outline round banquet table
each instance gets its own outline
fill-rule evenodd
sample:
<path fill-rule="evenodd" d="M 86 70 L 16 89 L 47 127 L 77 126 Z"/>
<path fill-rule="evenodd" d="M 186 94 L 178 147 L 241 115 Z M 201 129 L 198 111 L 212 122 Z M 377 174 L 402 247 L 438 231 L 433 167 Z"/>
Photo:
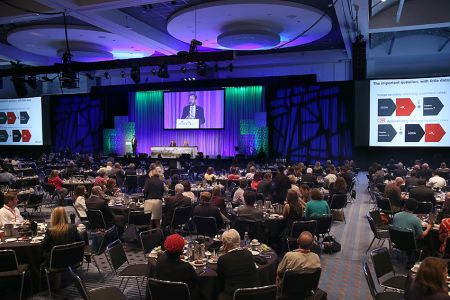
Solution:
<path fill-rule="evenodd" d="M 198 277 L 198 291 L 203 299 L 216 300 L 220 292 L 219 287 L 218 276 L 216 272 L 217 264 L 213 264 L 207 263 L 205 272 L 202 267 L 196 268 L 194 267 Z M 267 261 L 267 263 L 263 265 L 257 265 L 257 271 L 258 273 L 260 286 L 275 284 L 276 276 L 276 270 L 278 262 L 278 256 L 271 248 L 270 251 L 264 252 L 263 254 Z M 149 273 L 149 277 L 154 277 L 155 274 L 156 258 L 148 257 Z M 150 297 L 147 291 L 146 299 L 150 300 Z"/>

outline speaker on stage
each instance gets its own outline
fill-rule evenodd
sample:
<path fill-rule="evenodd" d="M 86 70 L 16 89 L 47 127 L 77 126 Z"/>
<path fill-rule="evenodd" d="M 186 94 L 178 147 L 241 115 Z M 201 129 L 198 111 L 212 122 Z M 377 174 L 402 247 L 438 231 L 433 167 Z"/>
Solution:
<path fill-rule="evenodd" d="M 366 47 L 366 41 L 364 40 L 362 35 L 359 35 L 356 40 L 352 45 L 352 63 L 353 79 L 356 80 L 361 80 L 366 79 L 367 75 L 367 70 Z"/>

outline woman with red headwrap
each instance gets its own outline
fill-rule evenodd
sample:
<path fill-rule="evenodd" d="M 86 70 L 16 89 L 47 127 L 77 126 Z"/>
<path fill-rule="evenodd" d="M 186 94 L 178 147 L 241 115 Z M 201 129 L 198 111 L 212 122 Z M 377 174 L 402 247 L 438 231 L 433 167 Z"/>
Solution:
<path fill-rule="evenodd" d="M 172 234 L 166 238 L 164 245 L 165 253 L 157 259 L 155 270 L 155 277 L 156 279 L 186 283 L 190 289 L 191 296 L 195 295 L 194 289 L 197 282 L 197 275 L 193 267 L 187 262 L 180 260 L 180 255 L 182 254 L 185 243 L 185 241 L 183 237 L 177 234 Z"/>

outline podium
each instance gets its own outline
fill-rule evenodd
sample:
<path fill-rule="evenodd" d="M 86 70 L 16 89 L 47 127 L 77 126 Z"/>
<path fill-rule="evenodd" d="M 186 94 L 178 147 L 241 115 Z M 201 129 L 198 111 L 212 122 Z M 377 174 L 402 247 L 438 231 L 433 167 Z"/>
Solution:
<path fill-rule="evenodd" d="M 176 124 L 176 129 L 199 129 L 199 119 L 177 119 Z"/>

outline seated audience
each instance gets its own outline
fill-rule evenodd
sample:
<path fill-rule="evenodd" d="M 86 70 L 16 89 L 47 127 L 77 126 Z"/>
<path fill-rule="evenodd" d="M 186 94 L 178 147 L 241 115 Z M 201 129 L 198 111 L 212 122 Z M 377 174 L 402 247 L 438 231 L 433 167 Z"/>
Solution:
<path fill-rule="evenodd" d="M 443 254 L 445 254 L 445 252 L 449 236 L 450 236 L 450 218 L 447 217 L 447 218 L 442 219 L 440 224 L 439 227 L 439 239 L 441 243 L 441 245 L 439 251 Z M 449 193 L 446 194 L 450 194 L 450 191 Z"/>
<path fill-rule="evenodd" d="M 355 176 L 353 172 L 349 168 L 344 166 L 344 167 L 341 168 L 341 171 L 339 175 L 340 177 L 344 178 L 344 179 L 346 183 L 347 187 L 350 187 Z M 384 175 L 384 170 L 383 173 Z"/>
<path fill-rule="evenodd" d="M 384 170 L 383 170 L 381 165 L 377 164 L 375 167 L 376 169 L 374 173 L 372 175 L 372 179 L 375 185 L 376 184 L 380 184 L 384 183 L 385 178 L 385 174 Z"/>
<path fill-rule="evenodd" d="M 301 194 L 299 186 L 297 184 L 297 178 L 293 175 L 289 175 L 288 177 L 291 184 L 291 188 L 290 189 L 294 190 L 300 197 L 301 195 Z"/>
<path fill-rule="evenodd" d="M 255 166 L 251 166 L 249 169 L 247 175 L 246 173 L 245 178 L 248 182 L 249 181 L 253 180 L 253 178 L 256 172 L 256 168 Z"/>
<path fill-rule="evenodd" d="M 4 184 L 11 185 L 16 182 L 16 177 L 12 174 L 9 171 L 8 167 L 4 166 L 2 167 L 0 164 L 0 184 Z"/>
<path fill-rule="evenodd" d="M 116 179 L 112 178 L 108 178 L 105 188 L 105 194 L 109 196 L 117 197 L 120 192 L 121 192 L 120 188 L 117 187 Z"/>
<path fill-rule="evenodd" d="M 59 245 L 63 245 L 72 243 L 82 241 L 82 240 L 75 225 L 69 224 L 67 214 L 64 208 L 60 206 L 55 208 L 52 212 L 50 218 L 50 227 L 47 231 L 43 242 L 43 246 L 49 257 L 51 251 L 53 247 Z"/>
<path fill-rule="evenodd" d="M 178 183 L 175 187 L 175 194 L 174 196 L 166 197 L 165 200 L 165 208 L 166 210 L 164 215 L 163 216 L 163 226 L 167 226 L 171 223 L 174 213 L 175 209 L 178 207 L 182 207 L 191 206 L 191 199 L 188 197 L 183 195 L 184 189 L 183 185 Z"/>
<path fill-rule="evenodd" d="M 416 276 L 413 280 L 407 292 L 407 299 L 412 300 L 431 300 L 450 299 L 448 295 L 447 280 L 447 261 L 436 257 L 426 257 L 421 263 Z"/>
<path fill-rule="evenodd" d="M 309 183 L 317 184 L 317 178 L 315 174 L 313 174 L 313 169 L 311 168 L 307 168 L 306 170 L 306 174 L 303 174 L 302 178 L 302 182 L 304 183 L 308 182 Z"/>
<path fill-rule="evenodd" d="M 283 204 L 285 200 L 287 195 L 287 191 L 291 188 L 291 184 L 288 177 L 284 174 L 285 168 L 281 164 L 278 168 L 278 172 L 277 173 L 273 179 L 273 195 L 272 202 Z"/>
<path fill-rule="evenodd" d="M 294 189 L 290 189 L 287 194 L 286 203 L 283 209 L 283 214 L 285 221 L 285 233 L 288 234 L 290 233 L 293 222 L 301 220 L 303 215 L 303 210 L 306 204 L 300 200 L 298 194 Z"/>
<path fill-rule="evenodd" d="M 285 271 L 289 269 L 297 271 L 305 270 L 316 269 L 321 267 L 320 259 L 318 255 L 311 251 L 314 242 L 314 238 L 312 234 L 308 231 L 303 231 L 300 235 L 297 240 L 299 247 L 300 248 L 293 251 L 287 252 L 278 266 L 277 271 L 277 277 L 276 282 L 278 286 L 282 286 L 282 282 Z"/>
<path fill-rule="evenodd" d="M 420 170 L 418 171 L 418 175 L 420 179 L 425 179 L 423 180 L 428 181 L 432 176 L 432 171 L 428 163 L 423 163 Z"/>
<path fill-rule="evenodd" d="M 401 162 L 400 161 L 397 165 L 397 168 L 392 171 L 392 174 L 394 178 L 399 177 L 405 178 L 407 174 L 407 170 L 404 167 L 403 163 Z"/>
<path fill-rule="evenodd" d="M 412 198 L 419 202 L 431 202 L 435 208 L 436 202 L 436 201 L 433 190 L 425 185 L 425 183 L 426 183 L 424 179 L 420 179 L 418 182 L 418 186 L 411 189 L 410 188 L 409 194 L 409 198 Z"/>
<path fill-rule="evenodd" d="M 183 195 L 190 198 L 191 199 L 191 203 L 195 203 L 197 201 L 197 197 L 195 195 L 191 190 L 191 185 L 189 181 L 187 180 L 185 180 L 180 183 L 183 185 L 184 189 Z"/>
<path fill-rule="evenodd" d="M 210 166 L 210 167 L 207 168 L 207 171 L 204 176 L 204 179 L 209 182 L 215 181 L 216 177 L 215 173 L 214 172 L 214 168 Z"/>
<path fill-rule="evenodd" d="M 417 177 L 417 173 L 414 169 L 412 172 L 411 170 L 411 176 L 406 178 L 405 183 L 405 187 L 409 188 L 417 186 L 419 182 L 419 178 Z"/>
<path fill-rule="evenodd" d="M 432 177 L 428 180 L 427 185 L 429 187 L 437 189 L 441 189 L 446 186 L 446 181 L 444 178 L 440 177 L 438 171 L 434 170 L 432 172 Z"/>
<path fill-rule="evenodd" d="M 125 171 L 125 175 L 136 175 L 136 168 L 134 163 L 131 163 L 126 167 Z"/>
<path fill-rule="evenodd" d="M 325 188 L 329 188 L 329 186 L 335 182 L 337 178 L 336 171 L 335 167 L 331 165 L 327 170 L 327 174 L 324 178 L 324 186 Z"/>
<path fill-rule="evenodd" d="M 262 194 L 265 200 L 269 200 L 270 201 L 272 197 L 272 173 L 270 172 L 266 172 L 268 173 L 265 173 L 262 181 L 260 181 L 257 187 L 257 192 L 258 194 Z"/>
<path fill-rule="evenodd" d="M 312 189 L 311 192 L 311 200 L 306 203 L 305 216 L 307 218 L 313 217 L 318 215 L 329 214 L 330 214 L 330 209 L 327 201 L 323 200 L 323 199 L 322 195 L 318 189 Z"/>
<path fill-rule="evenodd" d="M 252 190 L 257 191 L 257 188 L 260 182 L 262 181 L 263 177 L 262 173 L 258 172 L 256 172 L 251 182 L 250 186 Z"/>
<path fill-rule="evenodd" d="M 222 190 L 220 186 L 214 186 L 211 193 L 212 195 L 211 201 L 211 205 L 212 205 L 219 208 L 220 209 L 222 213 L 224 213 L 226 208 L 225 199 L 222 195 Z"/>
<path fill-rule="evenodd" d="M 236 230 L 231 229 L 224 232 L 222 238 L 224 255 L 220 256 L 217 263 L 217 269 L 219 288 L 220 293 L 218 299 L 221 300 L 229 300 L 233 299 L 234 292 L 239 288 L 258 287 L 258 276 L 255 264 L 251 252 L 240 247 L 240 235 Z"/>
<path fill-rule="evenodd" d="M 232 181 L 236 181 L 240 179 L 240 175 L 238 174 L 239 172 L 239 168 L 237 167 L 231 167 L 230 170 L 230 174 L 228 176 L 228 180 Z"/>
<path fill-rule="evenodd" d="M 108 178 L 106 169 L 102 168 L 104 169 L 100 169 L 97 173 L 98 175 L 95 177 L 94 186 L 99 186 L 103 188 L 106 186 Z"/>
<path fill-rule="evenodd" d="M 4 204 L 2 208 L 0 210 L 0 227 L 2 227 L 6 224 L 12 224 L 23 223 L 24 219 L 21 215 L 19 210 L 17 207 L 18 202 L 17 193 L 15 192 L 7 192 L 4 196 Z"/>
<path fill-rule="evenodd" d="M 305 184 L 302 184 L 299 189 L 300 189 L 301 196 L 300 199 L 305 203 L 309 202 L 310 198 L 310 189 L 309 185 Z"/>
<path fill-rule="evenodd" d="M 70 161 L 68 166 L 65 170 L 65 172 L 64 172 L 66 176 L 65 178 L 69 178 L 73 176 L 75 174 L 79 172 L 78 168 L 77 167 L 73 161 Z"/>
<path fill-rule="evenodd" d="M 417 206 L 417 201 L 410 198 L 405 201 L 404 211 L 395 214 L 393 218 L 392 225 L 398 228 L 410 229 L 414 231 L 416 239 L 423 239 L 430 231 L 433 225 L 428 223 L 424 232 L 422 228 L 422 223 L 420 219 L 413 213 Z"/>
<path fill-rule="evenodd" d="M 236 216 L 237 214 L 237 220 L 245 222 L 258 222 L 263 220 L 263 214 L 262 210 L 258 209 L 259 208 L 254 207 L 255 201 L 256 203 L 257 196 L 256 192 L 250 190 L 246 190 L 244 193 L 244 205 L 239 206 L 237 209 Z"/>
<path fill-rule="evenodd" d="M 323 174 L 323 169 L 321 165 L 320 161 L 316 161 L 316 162 L 313 168 L 313 173 L 317 176 L 322 176 Z"/>
<path fill-rule="evenodd" d="M 86 210 L 87 210 L 85 200 L 86 193 L 87 193 L 86 189 L 84 185 L 78 185 L 75 190 L 74 195 L 74 200 L 73 205 L 79 216 L 82 221 L 86 220 L 87 219 Z"/>
<path fill-rule="evenodd" d="M 114 165 L 113 169 L 110 172 L 109 176 L 113 177 L 116 179 L 118 187 L 122 187 L 125 179 L 125 173 L 120 163 L 116 162 Z"/>
<path fill-rule="evenodd" d="M 335 182 L 335 183 L 331 185 L 329 192 L 329 197 L 330 201 L 332 200 L 332 196 L 336 194 L 346 194 L 347 192 L 347 186 L 345 181 L 344 178 L 340 177 L 338 177 Z"/>
<path fill-rule="evenodd" d="M 198 205 L 196 205 L 194 209 L 192 214 L 193 216 L 210 217 L 214 217 L 216 221 L 217 229 L 219 229 L 223 228 L 223 221 L 224 221 L 221 213 L 218 207 L 211 205 L 211 194 L 208 192 L 201 192 L 200 195 L 200 201 Z"/>
<path fill-rule="evenodd" d="M 68 194 L 68 189 L 63 187 L 63 182 L 59 176 L 59 171 L 57 170 L 52 170 L 49 177 L 48 178 L 48 183 L 54 185 L 59 195 L 59 205 L 62 206 L 63 204 L 64 199 Z"/>
<path fill-rule="evenodd" d="M 401 194 L 401 190 L 400 188 L 403 183 L 404 182 L 402 177 L 396 177 L 394 181 L 390 183 L 385 186 L 384 195 L 384 197 L 389 198 L 392 208 L 395 212 L 400 211 L 403 206 L 405 198 L 405 196 Z"/>
<path fill-rule="evenodd" d="M 125 220 L 124 221 L 124 216 L 115 215 L 110 208 L 107 201 L 103 198 L 104 196 L 103 192 L 100 186 L 94 186 L 91 192 L 91 196 L 85 201 L 87 210 L 99 210 L 102 212 L 105 223 L 108 228 L 116 224 L 119 228 L 123 229 Z"/>
<path fill-rule="evenodd" d="M 239 187 L 234 193 L 232 202 L 236 204 L 242 204 L 244 201 L 244 195 L 245 189 L 247 186 L 247 181 L 243 179 L 239 181 Z"/>
<path fill-rule="evenodd" d="M 186 242 L 183 237 L 177 234 L 169 235 L 164 242 L 164 253 L 157 259 L 155 267 L 155 278 L 161 280 L 179 282 L 185 282 L 189 287 L 191 294 L 196 294 L 194 290 L 196 287 L 198 279 L 196 272 L 191 264 L 180 259 L 180 255 L 183 253 L 183 249 Z"/>

